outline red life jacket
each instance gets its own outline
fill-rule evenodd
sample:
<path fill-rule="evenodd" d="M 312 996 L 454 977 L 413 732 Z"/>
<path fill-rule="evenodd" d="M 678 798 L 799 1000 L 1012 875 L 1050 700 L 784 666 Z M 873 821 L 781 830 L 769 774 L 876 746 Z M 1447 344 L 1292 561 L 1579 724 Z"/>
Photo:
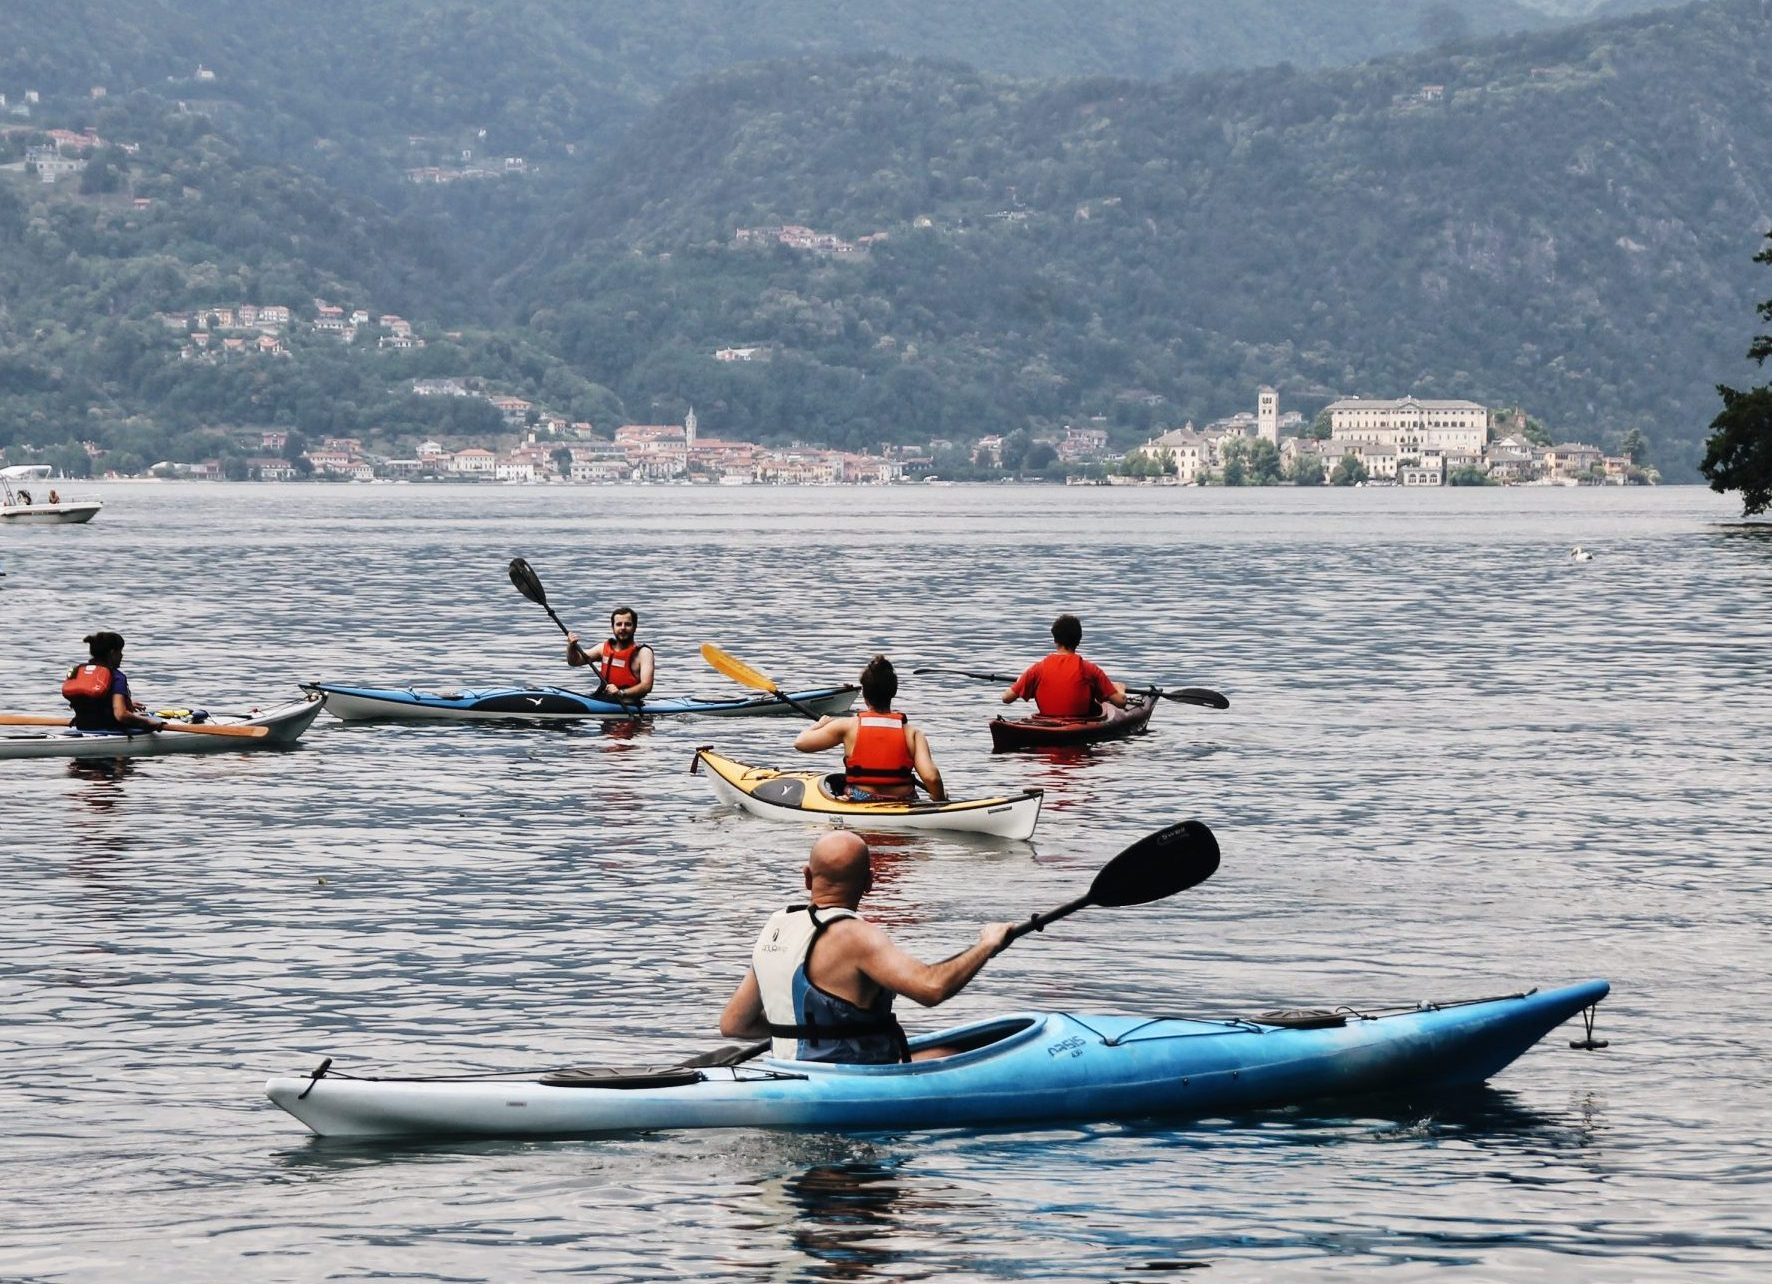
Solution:
<path fill-rule="evenodd" d="M 95 663 L 75 665 L 70 671 L 61 688 L 62 696 L 71 701 L 83 699 L 88 700 L 105 699 L 111 694 L 114 673 L 108 667 Z"/>
<path fill-rule="evenodd" d="M 600 682 L 607 687 L 625 688 L 635 685 L 640 681 L 637 671 L 636 656 L 645 644 L 636 642 L 625 648 L 617 648 L 611 638 L 605 645 L 605 656 L 600 673 Z"/>
<path fill-rule="evenodd" d="M 914 787 L 913 759 L 905 734 L 906 716 L 901 712 L 881 712 L 865 710 L 857 716 L 857 731 L 853 749 L 844 762 L 848 784 L 874 791 L 885 789 L 895 791 L 905 786 Z"/>

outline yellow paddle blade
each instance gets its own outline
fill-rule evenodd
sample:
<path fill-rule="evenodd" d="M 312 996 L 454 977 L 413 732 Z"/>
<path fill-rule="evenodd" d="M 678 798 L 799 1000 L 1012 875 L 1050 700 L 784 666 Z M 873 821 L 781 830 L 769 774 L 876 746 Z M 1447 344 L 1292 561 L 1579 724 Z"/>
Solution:
<path fill-rule="evenodd" d="M 703 658 L 713 668 L 741 684 L 755 689 L 772 693 L 779 693 L 779 688 L 775 682 L 762 673 L 724 651 L 713 643 L 704 643 L 699 650 Z"/>

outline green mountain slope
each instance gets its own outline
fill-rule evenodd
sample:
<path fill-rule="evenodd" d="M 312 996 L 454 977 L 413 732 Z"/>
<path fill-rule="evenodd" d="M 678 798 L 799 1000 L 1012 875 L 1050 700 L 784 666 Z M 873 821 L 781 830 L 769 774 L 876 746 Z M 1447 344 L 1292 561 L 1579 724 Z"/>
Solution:
<path fill-rule="evenodd" d="M 988 434 L 1103 415 L 1123 442 L 1157 426 L 1244 408 L 1261 382 L 1303 410 L 1341 392 L 1447 394 L 1525 405 L 1567 435 L 1609 440 L 1640 425 L 1669 474 L 1685 474 L 1753 318 L 1746 263 L 1768 214 L 1767 4 L 1740 0 L 1331 70 L 1245 71 L 1162 81 L 1010 79 L 955 63 L 826 54 L 708 74 L 709 68 L 786 49 L 940 48 L 1009 70 L 1117 67 L 1138 47 L 1160 67 L 1265 60 L 1307 42 L 1295 63 L 1502 23 L 1475 4 L 984 3 L 966 11 L 924 0 L 778 5 L 671 0 L 647 8 L 550 0 L 320 0 L 301 6 L 198 0 L 29 0 L 0 9 L 0 165 L 20 160 L 41 127 L 93 127 L 108 141 L 84 174 L 52 186 L 0 169 L 0 446 L 87 439 L 148 456 L 214 453 L 213 425 L 265 423 L 359 436 L 433 431 L 439 406 L 406 395 L 413 377 L 468 374 L 577 418 L 664 417 L 696 404 L 709 433 L 861 443 Z M 346 349 L 294 326 L 286 359 L 231 363 L 180 359 L 186 339 L 154 314 L 252 301 L 311 311 L 313 298 L 413 318 L 431 343 L 420 353 Z M 786 223 L 877 242 L 849 256 L 734 244 L 735 229 Z M 529 167 L 489 181 L 412 184 L 409 167 L 462 165 L 524 155 Z M 1558 22 L 1597 11 L 1584 0 L 1524 0 L 1504 21 Z M 755 362 L 715 362 L 730 347 L 757 347 Z M 452 425 L 488 428 L 454 405 Z"/>
<path fill-rule="evenodd" d="M 1611 441 L 1639 425 L 1671 474 L 1689 475 L 1720 378 L 1734 376 L 1753 307 L 1746 265 L 1772 209 L 1772 9 L 1756 0 L 1732 2 L 1319 74 L 1284 70 L 1146 84 L 1100 80 L 1054 84 L 998 81 L 953 65 L 883 59 L 798 62 L 730 73 L 683 91 L 633 132 L 518 279 L 536 327 L 584 374 L 636 402 L 668 392 L 696 403 L 709 430 L 869 441 L 989 432 L 1101 413 L 1125 432 L 1246 408 L 1263 382 L 1305 407 L 1340 394 L 1458 396 L 1527 407 L 1566 436 Z M 839 235 L 889 234 L 861 254 L 833 256 L 735 244 L 735 229 L 789 223 Z M 714 363 L 708 354 L 735 344 L 772 350 L 772 362 Z"/>

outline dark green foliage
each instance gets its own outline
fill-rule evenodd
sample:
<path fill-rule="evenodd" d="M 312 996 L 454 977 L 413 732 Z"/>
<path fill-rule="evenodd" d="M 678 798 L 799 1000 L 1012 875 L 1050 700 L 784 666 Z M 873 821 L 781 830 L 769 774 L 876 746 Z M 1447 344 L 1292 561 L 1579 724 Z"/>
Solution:
<path fill-rule="evenodd" d="M 1772 506 L 1772 384 L 1762 384 L 1744 392 L 1724 386 L 1717 387 L 1725 406 L 1713 421 L 1701 470 L 1717 492 L 1741 491 L 1745 517 L 1762 513 Z M 1749 358 L 1762 365 L 1772 354 L 1772 333 L 1756 335 L 1748 351 Z M 1772 322 L 1772 297 L 1760 303 L 1757 310 L 1763 321 Z M 1772 265 L 1772 245 L 1755 255 L 1754 262 Z"/>
<path fill-rule="evenodd" d="M 1278 484 L 1283 479 L 1278 451 L 1274 444 L 1266 440 L 1258 438 L 1248 443 L 1247 452 L 1248 484 L 1265 486 Z"/>
<path fill-rule="evenodd" d="M 1641 465 L 1648 456 L 1648 444 L 1646 438 L 1638 428 L 1632 427 L 1625 433 L 1620 446 L 1620 452 L 1628 458 L 1633 465 Z"/>
<path fill-rule="evenodd" d="M 1296 457 L 1292 466 L 1286 473 L 1286 480 L 1298 486 L 1318 486 L 1324 484 L 1326 480 L 1317 455 L 1301 453 Z"/>
<path fill-rule="evenodd" d="M 1740 491 L 1744 517 L 1765 512 L 1772 503 L 1772 385 L 1760 385 L 1745 392 L 1718 386 L 1725 406 L 1712 422 L 1712 430 L 1701 469 L 1713 489 L 1719 492 Z"/>

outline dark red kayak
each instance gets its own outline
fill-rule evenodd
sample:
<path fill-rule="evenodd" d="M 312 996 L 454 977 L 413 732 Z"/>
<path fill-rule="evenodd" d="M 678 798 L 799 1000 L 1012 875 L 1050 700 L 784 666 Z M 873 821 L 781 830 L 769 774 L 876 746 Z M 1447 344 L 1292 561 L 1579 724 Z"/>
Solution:
<path fill-rule="evenodd" d="M 995 718 L 989 723 L 994 751 L 1085 745 L 1124 738 L 1142 731 L 1150 719 L 1157 701 L 1150 695 L 1129 691 L 1126 709 L 1106 706 L 1101 716 L 1090 718 L 1055 718 L 1038 715 L 1022 719 Z"/>

